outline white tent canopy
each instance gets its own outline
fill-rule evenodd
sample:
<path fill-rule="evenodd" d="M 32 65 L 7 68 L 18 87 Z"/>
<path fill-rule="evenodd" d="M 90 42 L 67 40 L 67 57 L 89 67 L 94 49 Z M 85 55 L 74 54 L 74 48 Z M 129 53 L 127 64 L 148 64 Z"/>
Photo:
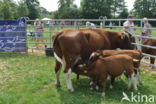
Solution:
<path fill-rule="evenodd" d="M 41 20 L 53 20 L 51 19 L 46 17 Z"/>

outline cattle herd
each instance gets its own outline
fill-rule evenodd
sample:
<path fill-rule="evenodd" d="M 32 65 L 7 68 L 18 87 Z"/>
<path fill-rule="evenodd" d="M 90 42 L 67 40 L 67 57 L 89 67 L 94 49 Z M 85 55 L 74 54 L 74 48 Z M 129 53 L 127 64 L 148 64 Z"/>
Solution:
<path fill-rule="evenodd" d="M 54 55 L 56 59 L 55 74 L 56 72 L 56 85 L 60 87 L 60 75 L 62 64 L 64 67 L 64 73 L 66 74 L 67 80 L 67 87 L 69 91 L 73 92 L 74 90 L 73 86 L 72 85 L 71 74 L 72 72 L 76 73 L 79 79 L 79 75 L 84 75 L 90 77 L 92 81 L 91 84 L 91 89 L 98 89 L 98 85 L 101 84 L 102 86 L 102 96 L 105 96 L 106 89 L 106 85 L 107 77 L 110 76 L 111 80 L 110 88 L 113 88 L 113 84 L 115 80 L 115 78 L 123 74 L 127 77 L 128 81 L 128 88 L 129 90 L 132 86 L 135 92 L 139 89 L 137 87 L 138 83 L 142 83 L 140 76 L 140 68 L 139 68 L 142 57 L 143 57 L 142 52 L 146 53 L 149 54 L 156 55 L 156 49 L 146 48 L 148 47 L 142 47 L 141 49 L 142 51 L 134 49 L 131 43 L 131 36 L 132 35 L 127 32 L 113 32 L 102 29 L 81 29 L 77 30 L 70 29 L 66 30 L 62 30 L 62 31 L 57 33 L 52 37 L 53 41 L 53 47 Z M 146 39 L 143 44 L 154 46 L 156 46 L 156 40 Z M 154 64 L 154 58 L 151 58 L 151 63 Z"/>

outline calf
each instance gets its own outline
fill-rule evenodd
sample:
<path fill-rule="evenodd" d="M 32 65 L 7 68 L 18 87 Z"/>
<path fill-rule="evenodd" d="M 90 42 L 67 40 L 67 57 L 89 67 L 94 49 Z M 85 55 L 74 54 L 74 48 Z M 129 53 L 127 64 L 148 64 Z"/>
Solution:
<path fill-rule="evenodd" d="M 139 73 L 140 72 L 139 65 L 140 67 L 140 62 L 142 58 L 142 54 L 140 50 L 99 50 L 97 51 L 92 53 L 89 59 L 90 64 L 91 63 L 98 59 L 100 57 L 105 57 L 113 55 L 122 54 L 126 54 L 132 57 L 133 59 L 134 70 L 137 74 L 137 76 L 139 83 L 142 83 Z"/>
<path fill-rule="evenodd" d="M 148 54 L 152 55 L 156 55 L 156 49 L 146 47 L 142 46 L 142 52 Z M 156 40 L 152 39 L 145 39 L 143 43 L 143 45 L 155 46 L 156 48 Z M 155 58 L 154 57 L 150 57 L 150 64 L 153 64 L 153 66 L 155 62 Z M 154 67 L 155 66 L 151 67 L 154 68 Z"/>
<path fill-rule="evenodd" d="M 102 83 L 102 96 L 105 96 L 106 80 L 108 76 L 112 76 L 110 77 L 114 79 L 114 78 L 120 76 L 124 71 L 127 75 L 128 79 L 128 89 L 132 88 L 131 87 L 131 84 L 133 84 L 134 91 L 137 91 L 137 81 L 134 70 L 133 69 L 133 58 L 125 54 L 121 54 L 123 55 L 115 55 L 107 57 L 100 58 L 96 60 L 96 61 L 92 63 L 87 65 L 87 66 L 80 67 L 79 66 L 77 70 L 73 70 L 77 73 L 88 76 L 92 78 L 93 78 L 94 84 L 95 85 L 96 85 L 98 80 L 100 80 Z M 115 80 L 112 80 L 112 84 L 114 81 Z"/>

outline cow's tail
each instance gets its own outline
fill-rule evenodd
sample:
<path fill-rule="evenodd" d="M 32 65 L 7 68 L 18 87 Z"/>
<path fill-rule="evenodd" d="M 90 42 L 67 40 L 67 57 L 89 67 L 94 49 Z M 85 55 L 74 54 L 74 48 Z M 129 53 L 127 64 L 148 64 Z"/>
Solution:
<path fill-rule="evenodd" d="M 59 35 L 60 37 L 63 33 L 64 32 L 59 32 L 57 33 L 53 36 L 52 37 L 53 42 L 52 46 L 53 44 L 54 56 L 58 62 L 59 61 L 62 65 L 63 64 L 62 57 L 63 56 L 59 43 Z"/>

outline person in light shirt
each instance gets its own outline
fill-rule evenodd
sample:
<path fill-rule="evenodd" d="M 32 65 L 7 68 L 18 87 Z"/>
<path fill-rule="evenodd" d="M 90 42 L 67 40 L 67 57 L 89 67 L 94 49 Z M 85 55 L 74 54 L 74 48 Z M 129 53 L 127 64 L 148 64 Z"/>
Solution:
<path fill-rule="evenodd" d="M 95 29 L 96 28 L 95 24 L 90 22 L 86 22 L 86 27 L 90 29 Z"/>
<path fill-rule="evenodd" d="M 134 19 L 134 16 L 130 15 L 127 17 L 127 21 L 126 21 L 123 23 L 124 31 L 130 33 L 131 34 L 130 39 L 132 43 L 135 43 L 135 26 L 133 20 L 130 19 Z M 135 50 L 137 48 L 134 44 L 133 47 Z"/>
<path fill-rule="evenodd" d="M 151 24 L 149 23 L 147 18 L 143 18 L 143 22 L 144 26 L 141 34 L 143 36 L 151 37 L 152 33 L 151 28 Z M 142 43 L 145 39 L 146 38 L 142 38 Z"/>
<path fill-rule="evenodd" d="M 35 31 L 35 44 L 36 48 L 39 48 L 37 49 L 44 47 L 42 45 L 46 44 L 45 43 L 44 36 L 43 38 L 43 33 L 44 31 L 42 22 L 37 18 L 34 23 Z"/>

